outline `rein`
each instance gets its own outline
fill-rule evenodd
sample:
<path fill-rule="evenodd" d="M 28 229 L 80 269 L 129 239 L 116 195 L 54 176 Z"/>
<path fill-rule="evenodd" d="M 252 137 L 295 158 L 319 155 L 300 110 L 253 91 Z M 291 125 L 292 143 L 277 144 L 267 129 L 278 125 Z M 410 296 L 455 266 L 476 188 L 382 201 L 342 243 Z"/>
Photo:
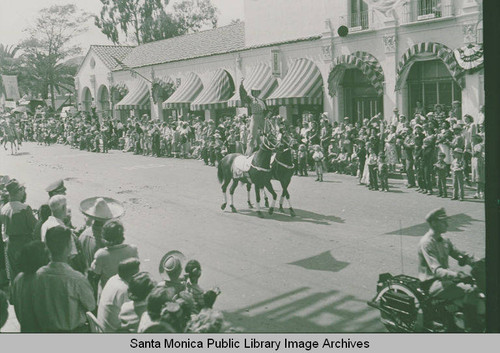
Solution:
<path fill-rule="evenodd" d="M 288 169 L 294 169 L 294 166 L 292 165 L 288 165 L 282 162 L 280 162 L 277 158 L 273 159 L 280 165 Z"/>

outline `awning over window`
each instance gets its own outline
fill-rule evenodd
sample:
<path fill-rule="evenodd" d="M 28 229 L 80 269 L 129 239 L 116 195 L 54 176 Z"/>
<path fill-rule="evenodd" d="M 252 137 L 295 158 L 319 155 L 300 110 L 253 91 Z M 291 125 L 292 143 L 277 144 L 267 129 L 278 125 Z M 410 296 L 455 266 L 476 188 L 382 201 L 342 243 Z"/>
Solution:
<path fill-rule="evenodd" d="M 314 63 L 307 59 L 302 58 L 295 61 L 279 86 L 265 102 L 269 105 L 319 105 L 323 103 L 323 82 L 320 71 Z"/>
<path fill-rule="evenodd" d="M 210 82 L 203 90 L 191 105 L 191 110 L 199 110 L 222 109 L 227 107 L 227 102 L 235 92 L 235 88 L 233 80 L 227 71 L 219 68 L 214 74 Z"/>
<path fill-rule="evenodd" d="M 243 86 L 249 95 L 253 89 L 261 90 L 258 98 L 265 100 L 273 91 L 277 86 L 277 82 L 276 78 L 272 76 L 272 72 L 270 67 L 268 65 L 261 63 L 250 70 L 250 74 L 243 82 Z M 232 98 L 226 103 L 230 107 L 239 107 L 243 106 L 241 101 L 240 92 L 238 88 Z"/>
<path fill-rule="evenodd" d="M 398 64 L 396 79 L 396 85 L 395 89 L 398 90 L 403 87 L 411 67 L 415 61 L 426 60 L 433 57 L 441 59 L 449 71 L 454 80 L 458 83 L 461 88 L 465 88 L 464 71 L 456 60 L 452 50 L 442 44 L 433 42 L 421 42 L 410 47 L 405 53 Z"/>
<path fill-rule="evenodd" d="M 150 110 L 150 94 L 148 86 L 143 80 L 136 80 L 130 85 L 130 89 L 127 95 L 119 102 L 115 106 L 116 109 L 121 110 L 129 110 L 133 109 L 144 110 Z"/>
<path fill-rule="evenodd" d="M 163 109 L 172 109 L 189 108 L 191 104 L 202 91 L 203 89 L 203 85 L 201 79 L 194 73 L 190 73 L 186 79 L 182 81 L 180 85 L 176 90 L 163 104 Z"/>
<path fill-rule="evenodd" d="M 329 91 L 331 96 L 334 96 L 338 87 L 344 76 L 345 70 L 350 67 L 354 67 L 362 71 L 365 76 L 371 84 L 376 90 L 379 95 L 383 94 L 384 75 L 380 64 L 377 59 L 367 52 L 359 51 L 349 55 L 344 55 L 337 57 L 333 60 L 332 67 L 328 80 L 329 86 Z"/>

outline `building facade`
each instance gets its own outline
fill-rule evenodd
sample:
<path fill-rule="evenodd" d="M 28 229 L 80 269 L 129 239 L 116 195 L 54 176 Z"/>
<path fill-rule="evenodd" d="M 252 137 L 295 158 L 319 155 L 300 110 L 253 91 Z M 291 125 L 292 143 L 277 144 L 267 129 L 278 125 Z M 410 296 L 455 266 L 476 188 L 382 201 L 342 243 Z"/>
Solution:
<path fill-rule="evenodd" d="M 82 109 L 88 109 L 90 96 L 96 98 L 97 111 L 110 112 L 146 111 L 154 118 L 183 114 L 190 111 L 209 119 L 239 112 L 242 105 L 239 96 L 240 83 L 248 91 L 256 87 L 272 109 L 295 123 L 304 112 L 327 112 L 330 119 L 340 121 L 347 115 L 356 121 L 381 113 L 388 119 L 396 106 L 404 115 L 411 115 L 418 111 L 432 111 L 439 103 L 445 111 L 450 109 L 452 102 L 460 102 L 463 114 L 477 115 L 480 105 L 484 104 L 484 76 L 482 68 L 482 2 L 474 0 L 317 0 L 244 0 L 245 22 L 198 33 L 146 44 L 133 48 L 113 47 L 123 54 L 123 65 L 101 65 L 95 57 L 103 58 L 96 53 L 97 46 L 91 48 L 77 75 L 78 96 Z M 112 102 L 112 86 L 127 87 L 128 93 L 123 102 Z M 163 102 L 155 88 L 171 85 L 175 93 Z"/>

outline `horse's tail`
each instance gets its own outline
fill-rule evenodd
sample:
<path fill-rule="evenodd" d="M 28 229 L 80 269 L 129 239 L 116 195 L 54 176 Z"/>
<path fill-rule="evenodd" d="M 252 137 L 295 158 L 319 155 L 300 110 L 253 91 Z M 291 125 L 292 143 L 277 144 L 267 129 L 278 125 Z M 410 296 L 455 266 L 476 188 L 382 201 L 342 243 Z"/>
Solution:
<path fill-rule="evenodd" d="M 220 183 L 222 184 L 224 180 L 223 165 L 223 164 L 219 162 L 218 164 L 218 168 L 217 175 L 219 182 Z"/>

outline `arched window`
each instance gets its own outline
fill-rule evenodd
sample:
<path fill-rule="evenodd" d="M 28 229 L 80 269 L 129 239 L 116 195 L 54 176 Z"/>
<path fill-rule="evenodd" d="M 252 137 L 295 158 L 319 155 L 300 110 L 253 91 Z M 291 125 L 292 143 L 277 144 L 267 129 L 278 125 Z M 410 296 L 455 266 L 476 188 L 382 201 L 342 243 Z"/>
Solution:
<path fill-rule="evenodd" d="M 408 113 L 410 117 L 414 115 L 417 101 L 421 102 L 425 112 L 434 111 L 435 104 L 442 104 L 446 113 L 451 107 L 451 103 L 456 100 L 461 101 L 461 88 L 452 77 L 448 70 L 441 60 L 430 60 L 417 62 L 413 64 L 408 75 L 407 81 L 408 89 Z"/>

